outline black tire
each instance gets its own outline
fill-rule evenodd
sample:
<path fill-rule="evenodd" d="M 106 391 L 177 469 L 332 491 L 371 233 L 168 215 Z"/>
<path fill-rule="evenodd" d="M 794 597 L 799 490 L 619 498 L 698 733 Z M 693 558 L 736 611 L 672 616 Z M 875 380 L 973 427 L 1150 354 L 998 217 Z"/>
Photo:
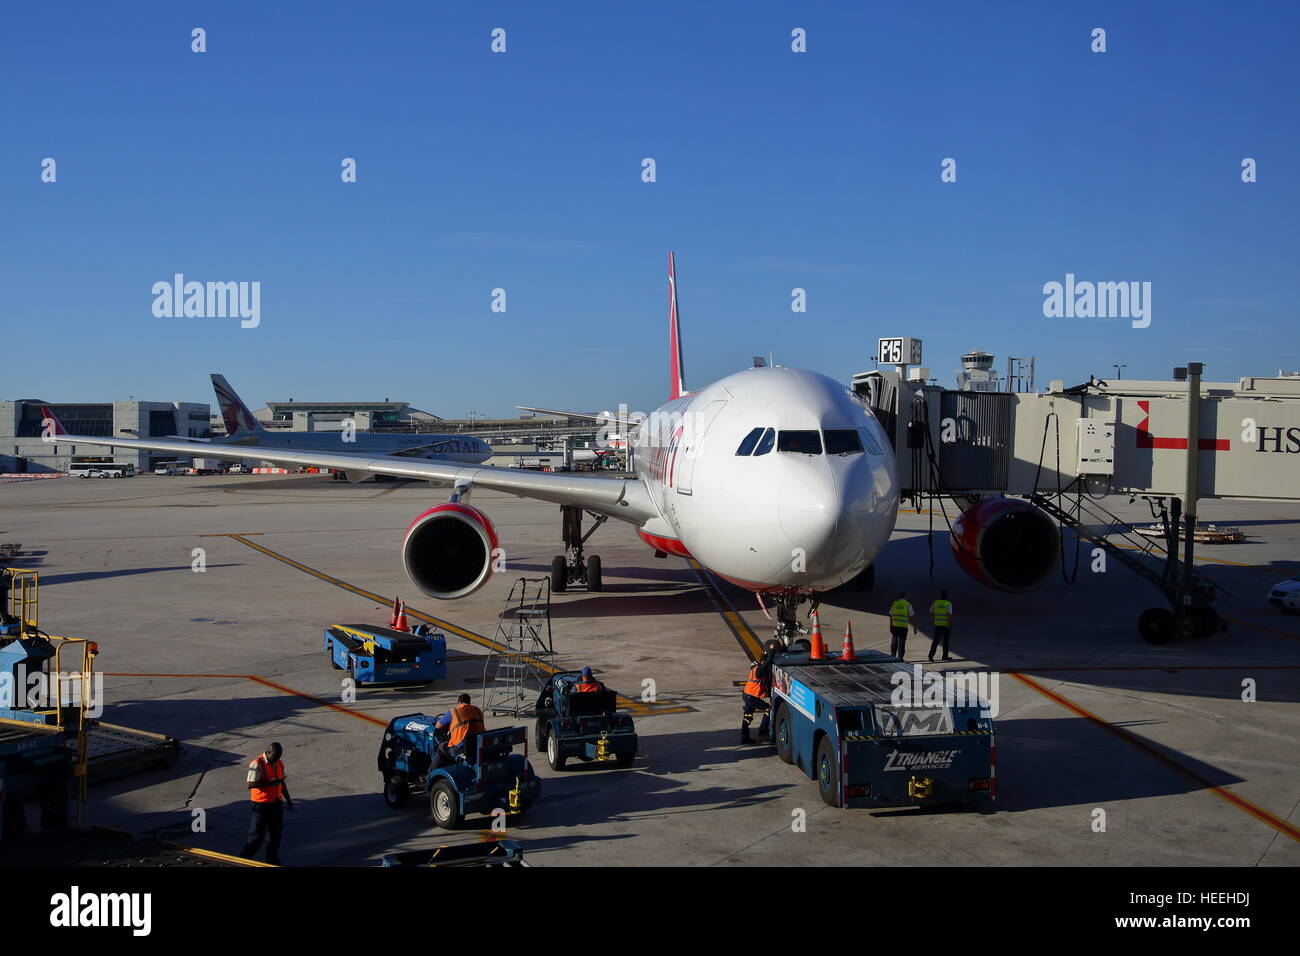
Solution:
<path fill-rule="evenodd" d="M 631 753 L 621 754 L 616 754 L 616 765 L 620 768 L 627 768 L 633 765 L 636 755 L 635 751 Z"/>
<path fill-rule="evenodd" d="M 394 773 L 386 779 L 383 791 L 384 802 L 392 809 L 402 809 L 409 804 L 411 796 L 410 787 L 406 778 L 402 774 Z"/>
<path fill-rule="evenodd" d="M 603 590 L 602 570 L 601 561 L 598 555 L 587 558 L 587 588 L 589 592 L 599 592 Z"/>
<path fill-rule="evenodd" d="M 458 795 L 455 789 L 448 780 L 444 779 L 438 781 L 430 791 L 430 802 L 431 814 L 436 825 L 445 829 L 455 829 L 460 825 L 462 818 Z"/>
<path fill-rule="evenodd" d="M 562 593 L 566 591 L 568 583 L 568 570 L 567 563 L 564 557 L 560 556 L 553 557 L 551 568 L 551 587 L 553 592 Z"/>
<path fill-rule="evenodd" d="M 536 750 L 543 753 L 546 749 L 547 743 L 547 728 L 548 722 L 542 718 L 538 718 L 535 725 L 534 744 Z"/>
<path fill-rule="evenodd" d="M 817 785 L 823 801 L 829 806 L 838 807 L 840 792 L 839 772 L 835 748 L 829 736 L 823 736 L 818 744 L 815 766 Z"/>
<path fill-rule="evenodd" d="M 557 771 L 563 770 L 567 762 L 567 758 L 559 755 L 559 744 L 558 735 L 548 735 L 546 746 L 546 752 L 548 764 L 552 770 Z"/>
<path fill-rule="evenodd" d="M 776 706 L 772 724 L 773 738 L 776 748 L 777 755 L 781 761 L 787 764 L 793 763 L 792 730 L 788 709 L 784 702 L 779 702 Z"/>
<path fill-rule="evenodd" d="M 1214 608 L 1206 606 L 1188 608 L 1186 612 L 1188 630 L 1191 636 L 1197 638 L 1206 638 L 1220 628 L 1220 618 Z"/>
<path fill-rule="evenodd" d="M 1167 608 L 1158 607 L 1146 609 L 1138 618 L 1138 630 L 1143 639 L 1149 643 L 1158 645 L 1170 642 L 1175 635 L 1176 622 L 1173 613 Z"/>

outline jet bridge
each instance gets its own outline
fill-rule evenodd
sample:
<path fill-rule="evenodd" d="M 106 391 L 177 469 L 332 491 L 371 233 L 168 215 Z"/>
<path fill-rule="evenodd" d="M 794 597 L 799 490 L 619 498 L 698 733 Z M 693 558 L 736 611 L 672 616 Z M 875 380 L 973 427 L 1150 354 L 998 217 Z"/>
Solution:
<path fill-rule="evenodd" d="M 981 582 L 1007 590 L 1023 590 L 1041 581 L 1056 567 L 1060 527 L 1068 527 L 1159 587 L 1171 606 L 1146 611 L 1138 627 L 1145 639 L 1160 644 L 1179 635 L 1210 633 L 1222 624 L 1216 610 L 1230 604 L 1232 597 L 1195 570 L 1193 560 L 1196 503 L 1203 498 L 1293 501 L 1300 498 L 1300 378 L 1244 378 L 1236 382 L 1200 382 L 1200 365 L 1189 365 L 1176 381 L 1093 381 L 1070 389 L 1055 381 L 1043 394 L 955 391 L 903 378 L 898 371 L 879 369 L 854 376 L 853 389 L 871 405 L 893 442 L 904 500 L 954 499 L 963 511 L 950 527 L 957 562 Z M 1132 528 L 1110 513 L 1099 500 L 1110 494 L 1149 498 L 1163 528 L 1164 550 L 1131 536 Z M 1180 523 L 1184 524 L 1182 563 L 1178 561 Z"/>

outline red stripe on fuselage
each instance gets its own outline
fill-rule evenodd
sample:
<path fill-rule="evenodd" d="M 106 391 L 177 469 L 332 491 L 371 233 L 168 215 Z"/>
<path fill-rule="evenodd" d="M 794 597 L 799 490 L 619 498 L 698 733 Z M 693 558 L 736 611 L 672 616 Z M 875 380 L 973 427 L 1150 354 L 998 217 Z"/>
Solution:
<path fill-rule="evenodd" d="M 691 554 L 679 540 L 649 534 L 638 529 L 639 536 L 648 544 L 659 551 L 686 558 L 690 558 Z"/>

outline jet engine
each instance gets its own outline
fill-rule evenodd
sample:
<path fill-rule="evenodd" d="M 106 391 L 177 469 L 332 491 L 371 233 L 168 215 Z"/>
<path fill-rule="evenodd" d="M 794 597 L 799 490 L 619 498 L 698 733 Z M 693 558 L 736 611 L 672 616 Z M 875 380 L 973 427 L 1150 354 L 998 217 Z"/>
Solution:
<path fill-rule="evenodd" d="M 428 509 L 418 516 L 406 531 L 402 547 L 403 564 L 410 579 L 426 596 L 449 600 L 464 597 L 479 589 L 492 575 L 498 539 L 494 526 L 484 513 L 466 503 L 446 502 Z"/>
<path fill-rule="evenodd" d="M 1014 592 L 1027 591 L 1042 583 L 1058 564 L 1061 535 L 1050 517 L 1023 499 L 994 497 L 969 506 L 953 524 L 951 543 L 956 561 L 963 570 L 978 582 L 997 589 Z"/>

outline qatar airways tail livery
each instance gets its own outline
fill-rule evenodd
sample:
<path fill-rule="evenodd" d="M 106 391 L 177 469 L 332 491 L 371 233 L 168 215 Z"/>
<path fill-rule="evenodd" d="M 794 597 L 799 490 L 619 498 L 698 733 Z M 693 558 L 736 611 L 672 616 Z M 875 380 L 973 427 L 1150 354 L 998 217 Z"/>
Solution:
<path fill-rule="evenodd" d="M 479 438 L 465 435 L 416 433 L 412 434 L 389 434 L 364 431 L 348 433 L 343 432 L 268 430 L 257 420 L 223 375 L 214 373 L 210 376 L 227 434 L 226 442 L 264 449 L 270 448 L 330 451 L 337 449 L 352 454 L 376 454 L 433 457 L 478 465 L 492 456 L 491 446 Z"/>
<path fill-rule="evenodd" d="M 552 572 L 558 590 L 572 583 L 601 589 L 599 557 L 585 555 L 582 513 L 634 523 L 642 540 L 658 552 L 692 557 L 711 572 L 743 588 L 766 595 L 778 610 L 778 635 L 793 637 L 799 605 L 864 573 L 889 540 L 897 517 L 898 487 L 891 445 L 868 405 L 849 388 L 815 372 L 779 367 L 750 367 L 693 392 L 685 388 L 674 258 L 669 254 L 669 400 L 640 425 L 636 446 L 636 479 L 626 481 L 490 467 L 468 467 L 453 460 L 380 457 L 358 453 L 260 447 L 257 455 L 274 462 L 344 470 L 354 481 L 370 473 L 422 479 L 452 488 L 450 499 L 419 513 L 404 535 L 400 550 L 408 577 L 424 594 L 441 599 L 459 598 L 478 590 L 492 574 L 493 552 L 503 542 L 488 516 L 468 501 L 478 487 L 562 504 L 567 555 L 556 558 Z M 76 437 L 75 442 L 186 453 L 195 446 L 184 442 Z M 247 458 L 246 445 L 212 443 L 203 446 L 206 457 Z"/>

